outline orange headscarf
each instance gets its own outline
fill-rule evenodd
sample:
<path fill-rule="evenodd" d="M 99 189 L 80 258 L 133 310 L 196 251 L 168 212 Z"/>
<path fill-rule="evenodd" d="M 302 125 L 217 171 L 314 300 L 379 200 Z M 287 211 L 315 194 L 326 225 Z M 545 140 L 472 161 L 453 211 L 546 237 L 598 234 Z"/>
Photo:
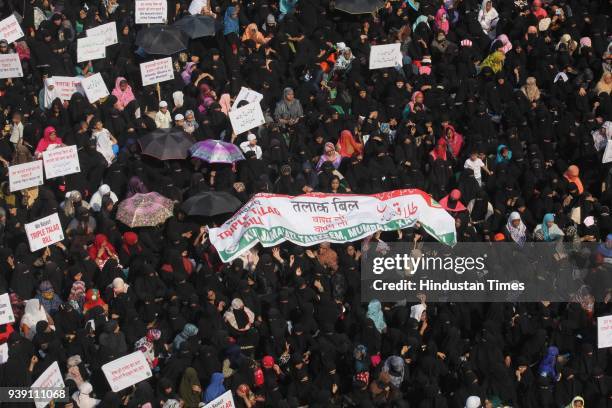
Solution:
<path fill-rule="evenodd" d="M 261 32 L 259 32 L 257 25 L 254 23 L 250 23 L 246 28 L 244 32 L 242 38 L 243 43 L 248 40 L 252 40 L 256 45 L 257 49 L 266 42 L 265 38 Z"/>
<path fill-rule="evenodd" d="M 355 141 L 352 134 L 349 130 L 343 130 L 340 135 L 337 145 L 340 156 L 350 158 L 356 152 L 360 154 L 363 152 L 363 145 Z"/>
<path fill-rule="evenodd" d="M 584 193 L 584 188 L 582 182 L 579 177 L 579 170 L 578 166 L 574 165 L 570 165 L 564 174 L 565 179 L 572 183 L 574 183 L 577 187 L 580 194 Z"/>

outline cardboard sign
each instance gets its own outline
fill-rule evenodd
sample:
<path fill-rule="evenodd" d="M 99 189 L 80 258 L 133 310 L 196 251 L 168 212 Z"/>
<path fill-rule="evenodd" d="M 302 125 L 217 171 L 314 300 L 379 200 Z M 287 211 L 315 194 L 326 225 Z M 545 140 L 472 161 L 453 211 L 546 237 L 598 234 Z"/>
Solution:
<path fill-rule="evenodd" d="M 58 213 L 55 213 L 51 215 L 37 220 L 28 224 L 25 224 L 25 229 L 30 247 L 31 253 L 63 240 L 64 236 Z"/>
<path fill-rule="evenodd" d="M 604 164 L 609 162 L 612 161 L 612 141 L 608 139 L 602 159 L 602 163 Z"/>
<path fill-rule="evenodd" d="M 11 192 L 13 192 L 44 184 L 43 173 L 43 164 L 41 160 L 37 160 L 35 161 L 12 166 L 9 166 L 9 187 Z"/>
<path fill-rule="evenodd" d="M 25 36 L 14 14 L 9 16 L 0 22 L 0 39 L 5 39 L 9 44 Z"/>
<path fill-rule="evenodd" d="M 0 79 L 10 78 L 14 78 L 23 77 L 22 66 L 18 54 L 14 53 L 10 54 L 0 54 Z"/>
<path fill-rule="evenodd" d="M 171 56 L 166 58 L 160 59 L 140 64 L 141 77 L 143 86 L 145 86 L 174 79 L 174 74 Z"/>
<path fill-rule="evenodd" d="M 167 0 L 135 0 L 135 24 L 147 24 L 166 23 L 167 17 Z"/>
<path fill-rule="evenodd" d="M 102 370 L 113 392 L 117 392 L 151 377 L 152 373 L 149 365 L 142 351 L 137 351 L 112 361 L 102 366 Z"/>
<path fill-rule="evenodd" d="M 263 95 L 255 91 L 245 87 L 241 87 L 240 91 L 235 100 L 231 108 L 232 109 L 236 109 L 239 102 L 243 101 L 247 101 L 249 104 L 255 102 L 259 102 L 263 99 Z"/>
<path fill-rule="evenodd" d="M 403 59 L 400 48 L 402 44 L 398 43 L 390 44 L 371 46 L 369 61 L 369 70 L 376 69 L 394 67 L 403 65 Z"/>
<path fill-rule="evenodd" d="M 601 316 L 597 318 L 598 349 L 599 349 L 612 347 L 612 314 L 607 316 Z"/>
<path fill-rule="evenodd" d="M 45 174 L 46 178 L 49 179 L 66 175 L 80 172 L 80 165 L 76 146 L 72 145 L 48 150 L 43 153 L 43 158 Z"/>
<path fill-rule="evenodd" d="M 88 77 L 81 80 L 81 85 L 90 103 L 94 103 L 103 98 L 109 96 L 109 92 L 105 83 L 100 73 L 96 73 L 96 74 Z"/>
<path fill-rule="evenodd" d="M 37 380 L 32 383 L 31 388 L 64 388 L 65 386 L 59 366 L 57 361 L 51 364 L 38 378 Z M 43 408 L 48 405 L 49 401 L 35 401 L 36 408 Z"/>
<path fill-rule="evenodd" d="M 9 293 L 5 293 L 2 295 L 0 295 L 0 326 L 8 323 L 14 323 L 15 319 L 11 305 Z"/>
<path fill-rule="evenodd" d="M 60 99 L 65 100 L 70 100 L 73 94 L 76 92 L 84 93 L 82 90 L 81 82 L 82 78 L 76 77 L 55 76 L 51 78 L 53 80 L 54 88 L 59 95 Z"/>
<path fill-rule="evenodd" d="M 86 30 L 87 37 L 102 37 L 104 40 L 104 45 L 107 46 L 113 45 L 118 43 L 118 39 L 116 25 L 114 21 L 109 23 L 105 24 Z"/>
<path fill-rule="evenodd" d="M 77 39 L 77 61 L 78 63 L 92 60 L 101 59 L 106 57 L 105 38 L 101 36 L 99 37 L 89 37 L 81 38 Z"/>
<path fill-rule="evenodd" d="M 262 125 L 266 122 L 265 121 L 259 102 L 251 103 L 235 110 L 229 111 L 229 117 L 235 134 L 239 134 Z"/>
<path fill-rule="evenodd" d="M 223 394 L 210 402 L 203 407 L 205 408 L 235 408 L 236 406 L 234 402 L 232 392 L 229 390 Z"/>

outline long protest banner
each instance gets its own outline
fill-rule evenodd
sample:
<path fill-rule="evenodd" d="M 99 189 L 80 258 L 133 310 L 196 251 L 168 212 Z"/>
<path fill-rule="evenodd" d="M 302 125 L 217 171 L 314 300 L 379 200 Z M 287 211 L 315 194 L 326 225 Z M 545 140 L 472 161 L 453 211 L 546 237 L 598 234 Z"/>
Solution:
<path fill-rule="evenodd" d="M 389 231 L 411 227 L 418 221 L 428 233 L 439 241 L 449 245 L 456 244 L 456 233 L 454 219 L 439 204 L 423 191 L 414 189 L 405 189 L 370 195 L 334 194 L 313 193 L 294 197 L 283 195 L 259 193 L 249 201 L 231 218 L 218 228 L 212 228 L 209 233 L 211 242 L 217 250 L 223 262 L 229 262 L 260 242 L 265 247 L 275 246 L 285 240 L 301 246 L 309 246 L 324 242 L 344 243 L 364 238 L 379 230 Z"/>

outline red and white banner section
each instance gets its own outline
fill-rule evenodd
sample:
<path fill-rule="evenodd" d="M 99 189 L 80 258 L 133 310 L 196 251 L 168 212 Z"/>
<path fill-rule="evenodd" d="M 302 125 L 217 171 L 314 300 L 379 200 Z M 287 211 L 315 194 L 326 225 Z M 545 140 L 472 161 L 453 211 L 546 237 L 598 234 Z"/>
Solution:
<path fill-rule="evenodd" d="M 419 222 L 427 232 L 439 241 L 452 246 L 457 242 L 454 218 L 425 192 L 415 189 L 405 189 L 370 195 L 334 194 L 313 193 L 294 197 L 283 195 L 259 193 L 250 200 L 231 218 L 220 227 L 210 229 L 210 238 L 223 262 L 229 262 L 260 242 L 265 247 L 270 247 L 286 241 L 302 246 L 310 246 L 324 242 L 341 243 L 355 241 L 366 237 L 379 230 L 390 231 L 411 227 Z"/>

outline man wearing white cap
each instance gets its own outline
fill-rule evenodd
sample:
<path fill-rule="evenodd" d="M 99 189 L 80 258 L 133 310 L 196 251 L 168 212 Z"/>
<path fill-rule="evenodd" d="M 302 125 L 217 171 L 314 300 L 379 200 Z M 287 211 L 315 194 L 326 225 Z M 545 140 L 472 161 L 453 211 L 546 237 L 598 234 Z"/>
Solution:
<path fill-rule="evenodd" d="M 257 159 L 261 159 L 262 155 L 262 151 L 261 147 L 257 145 L 257 139 L 255 134 L 251 133 L 249 133 L 247 137 L 247 141 L 241 143 L 240 146 L 241 150 L 245 153 L 249 151 L 254 151 Z"/>
<path fill-rule="evenodd" d="M 175 127 L 183 129 L 185 121 L 185 119 L 183 115 L 179 113 L 175 115 L 174 118 Z"/>
<path fill-rule="evenodd" d="M 168 105 L 166 101 L 161 101 L 159 104 L 159 110 L 155 116 L 155 121 L 157 128 L 165 129 L 170 128 L 172 124 L 172 120 L 170 112 L 168 110 Z"/>
<path fill-rule="evenodd" d="M 479 397 L 477 396 L 472 396 L 468 397 L 465 404 L 465 408 L 482 408 L 481 401 Z"/>

